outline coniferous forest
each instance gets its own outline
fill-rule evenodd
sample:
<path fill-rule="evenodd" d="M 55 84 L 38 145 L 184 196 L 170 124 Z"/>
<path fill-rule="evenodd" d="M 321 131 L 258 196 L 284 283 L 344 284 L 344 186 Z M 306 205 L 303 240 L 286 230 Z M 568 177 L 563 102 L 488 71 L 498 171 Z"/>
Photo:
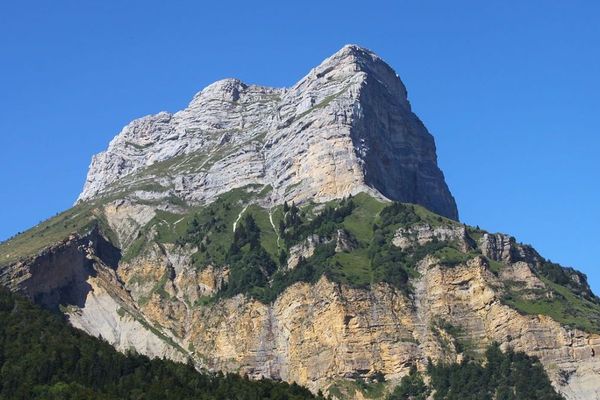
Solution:
<path fill-rule="evenodd" d="M 423 376 L 413 367 L 408 375 L 404 377 L 399 384 L 387 400 L 427 400 L 432 393 L 434 400 L 565 400 L 553 388 L 547 375 L 538 359 L 529 356 L 522 352 L 515 352 L 511 350 L 502 353 L 498 344 L 494 343 L 488 347 L 483 362 L 467 359 L 458 364 L 437 364 L 429 363 L 426 373 L 429 379 L 429 384 L 425 383 Z"/>

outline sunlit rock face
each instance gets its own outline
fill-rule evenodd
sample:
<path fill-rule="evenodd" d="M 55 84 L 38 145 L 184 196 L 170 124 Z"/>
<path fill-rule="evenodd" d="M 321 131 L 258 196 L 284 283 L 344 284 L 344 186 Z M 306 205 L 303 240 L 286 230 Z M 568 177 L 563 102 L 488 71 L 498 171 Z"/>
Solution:
<path fill-rule="evenodd" d="M 80 201 L 133 188 L 145 190 L 152 186 L 152 197 L 177 196 L 193 204 L 206 203 L 228 190 L 252 184 L 273 186 L 272 202 L 313 200 L 324 201 L 367 190 L 393 200 L 420 204 L 437 213 L 458 220 L 456 204 L 437 165 L 434 139 L 411 109 L 403 83 L 390 66 L 369 50 L 349 44 L 324 61 L 291 88 L 278 89 L 246 84 L 236 79 L 226 79 L 213 83 L 195 96 L 187 108 L 174 114 L 164 112 L 132 121 L 110 143 L 108 149 L 93 158 Z"/>

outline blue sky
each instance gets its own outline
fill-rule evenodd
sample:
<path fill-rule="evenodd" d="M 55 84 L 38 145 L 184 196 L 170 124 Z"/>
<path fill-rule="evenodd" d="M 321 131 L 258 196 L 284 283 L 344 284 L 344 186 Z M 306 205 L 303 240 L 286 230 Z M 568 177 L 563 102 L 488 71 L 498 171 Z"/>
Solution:
<path fill-rule="evenodd" d="M 600 276 L 597 244 L 600 219 L 600 137 L 600 3 L 596 1 L 307 1 L 297 2 L 99 1 L 3 1 L 0 6 L 0 239 L 4 239 L 70 206 L 80 191 L 92 155 L 104 149 L 112 137 L 131 119 L 163 110 L 174 111 L 183 108 L 196 92 L 217 79 L 235 76 L 247 82 L 288 87 L 345 43 L 356 43 L 372 49 L 392 65 L 406 84 L 413 107 L 437 140 L 439 162 L 458 203 L 462 221 L 490 230 L 510 233 L 521 241 L 532 244 L 547 258 L 578 268 L 588 275 L 596 293 L 600 293 Z"/>

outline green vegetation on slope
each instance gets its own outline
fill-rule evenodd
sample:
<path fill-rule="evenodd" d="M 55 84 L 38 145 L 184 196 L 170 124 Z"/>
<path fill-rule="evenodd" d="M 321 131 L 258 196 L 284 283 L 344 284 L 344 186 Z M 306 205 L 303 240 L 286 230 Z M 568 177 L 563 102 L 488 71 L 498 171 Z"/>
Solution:
<path fill-rule="evenodd" d="M 188 244 L 195 246 L 198 250 L 194 255 L 194 264 L 200 268 L 210 264 L 217 265 L 225 265 L 234 237 L 233 225 L 238 225 L 245 215 L 252 213 L 264 232 L 268 232 L 269 228 L 267 210 L 250 204 L 253 195 L 242 189 L 236 189 L 219 197 L 217 201 L 194 210 L 194 212 L 183 216 L 174 215 L 170 216 L 170 220 L 183 219 L 177 225 L 176 230 L 162 226 L 158 227 L 158 236 L 162 242 L 173 242 L 181 246 Z M 261 235 L 261 240 L 272 240 L 272 234 L 269 238 L 268 233 Z M 272 245 L 268 247 L 275 251 Z"/>
<path fill-rule="evenodd" d="M 524 297 L 529 292 L 523 292 L 510 287 L 503 299 L 504 302 L 524 314 L 537 314 L 546 315 L 565 325 L 581 329 L 590 332 L 600 332 L 600 305 L 597 299 L 591 300 L 572 291 L 568 288 L 555 283 L 544 277 L 540 277 L 548 289 L 533 291 L 534 296 Z"/>
<path fill-rule="evenodd" d="M 83 204 L 72 208 L 53 217 L 39 224 L 26 232 L 20 233 L 8 240 L 0 244 L 0 266 L 7 265 L 19 260 L 33 255 L 50 246 L 68 238 L 69 234 L 75 233 L 82 234 L 90 230 L 97 223 L 103 223 L 94 213 L 93 207 L 88 204 Z"/>
<path fill-rule="evenodd" d="M 244 201 L 239 201 L 234 208 L 229 202 L 220 201 L 207 206 L 193 216 L 184 233 L 175 241 L 180 245 L 192 244 L 199 249 L 193 257 L 199 268 L 211 263 L 229 265 L 231 273 L 228 284 L 218 296 L 230 296 L 240 293 L 246 293 L 264 302 L 271 302 L 284 290 L 292 284 L 301 281 L 314 283 L 323 275 L 334 281 L 364 288 L 376 282 L 387 282 L 406 292 L 410 291 L 409 278 L 418 276 L 415 266 L 420 259 L 438 250 L 441 262 L 456 262 L 458 250 L 451 247 L 453 243 L 437 242 L 406 251 L 391 245 L 396 229 L 420 222 L 439 224 L 451 222 L 433 216 L 414 206 L 397 203 L 387 204 L 364 194 L 321 205 L 309 204 L 300 207 L 286 204 L 271 210 L 272 224 L 267 211 L 255 205 L 243 206 Z M 307 258 L 300 258 L 297 266 L 290 270 L 285 268 L 290 251 L 293 247 L 306 241 L 310 237 L 317 243 L 314 254 Z M 337 249 L 341 234 L 347 248 Z M 236 231 L 225 228 L 236 220 Z M 245 235 L 251 235 L 252 239 L 246 240 Z"/>
<path fill-rule="evenodd" d="M 280 383 L 267 380 L 251 381 L 234 374 L 225 375 L 221 374 L 198 373 L 192 366 L 133 354 L 125 355 L 118 352 L 106 342 L 89 336 L 69 326 L 57 316 L 39 308 L 23 298 L 14 295 L 0 287 L 0 398 L 8 400 L 28 400 L 99 399 L 103 400 L 130 399 L 161 400 L 178 399 L 224 399 L 257 400 L 261 399 L 296 400 L 314 398 L 309 391 L 295 384 Z"/>
<path fill-rule="evenodd" d="M 362 193 L 350 198 L 331 201 L 324 204 L 307 203 L 302 205 L 285 204 L 266 209 L 258 205 L 258 200 L 270 193 L 269 186 L 249 186 L 227 192 L 210 204 L 186 209 L 183 213 L 156 210 L 156 216 L 140 230 L 136 239 L 125 249 L 122 261 L 130 261 L 144 254 L 152 245 L 173 244 L 198 249 L 193 255 L 193 264 L 200 269 L 208 265 L 220 266 L 229 265 L 231 273 L 228 285 L 212 299 L 246 293 L 264 302 L 272 302 L 284 289 L 297 282 L 316 282 L 323 274 L 333 281 L 363 288 L 378 282 L 386 282 L 409 294 L 411 290 L 411 279 L 418 277 L 416 264 L 427 255 L 435 256 L 442 266 L 453 267 L 483 254 L 476 244 L 486 232 L 477 227 L 466 227 L 474 249 L 465 252 L 456 242 L 436 240 L 404 250 L 391 244 L 398 228 L 408 228 L 417 224 L 426 224 L 432 227 L 456 227 L 458 223 L 430 212 L 421 206 L 384 202 Z M 531 247 L 517 244 L 514 240 L 510 243 L 517 258 L 523 252 L 537 256 L 541 261 L 533 266 L 534 271 L 546 285 L 546 289 L 537 290 L 524 289 L 514 282 L 505 281 L 506 291 L 503 301 L 523 313 L 548 315 L 563 324 L 600 333 L 600 301 L 590 290 L 584 274 L 542 259 Z M 66 238 L 70 233 L 85 233 L 98 223 L 104 236 L 117 243 L 101 212 L 103 200 L 95 203 L 83 203 L 0 245 L 0 265 L 6 265 L 25 257 L 34 255 L 41 250 Z M 312 256 L 300 259 L 296 267 L 288 271 L 287 263 L 291 250 L 298 245 L 306 242 L 309 237 L 316 238 L 316 250 Z M 258 242 L 241 246 L 238 252 L 232 252 L 236 234 L 234 225 L 240 230 L 248 221 L 250 215 Z M 499 277 L 505 264 L 488 258 L 489 269 Z M 340 234 L 349 246 L 335 251 Z"/>
<path fill-rule="evenodd" d="M 163 234 L 163 225 L 158 225 L 159 239 L 184 244 L 191 243 L 200 249 L 193 257 L 199 269 L 210 263 L 221 265 L 230 263 L 231 273 L 229 284 L 217 297 L 246 293 L 264 302 L 273 301 L 284 289 L 297 282 L 316 282 L 323 274 L 333 281 L 363 288 L 378 282 L 386 282 L 407 293 L 411 290 L 410 279 L 418 277 L 416 264 L 427 255 L 434 255 L 442 266 L 453 267 L 482 254 L 475 244 L 486 232 L 478 228 L 467 227 L 467 232 L 475 248 L 465 253 L 457 243 L 437 240 L 405 250 L 400 249 L 391 243 L 398 228 L 407 228 L 416 224 L 427 224 L 433 227 L 455 227 L 458 223 L 430 212 L 420 206 L 382 202 L 364 193 L 350 198 L 328 202 L 323 205 L 309 203 L 301 206 L 285 204 L 268 210 L 251 203 L 253 199 L 245 191 L 229 193 L 219 200 L 200 209 L 192 216 L 173 215 L 162 219 L 172 221 L 183 218 L 178 227 L 177 233 Z M 524 313 L 549 315 L 562 323 L 591 331 L 600 331 L 600 305 L 591 292 L 584 290 L 585 275 L 546 261 L 537 273 L 546 284 L 551 294 L 534 300 L 518 290 L 509 290 L 504 301 Z M 239 219 L 237 226 L 243 228 L 245 215 L 251 215 L 258 242 L 254 247 L 247 246 L 234 258 L 231 253 L 231 244 L 236 240 L 232 224 Z M 291 248 L 315 234 L 319 240 L 314 255 L 300 259 L 294 270 L 285 268 Z M 349 249 L 336 251 L 337 232 L 342 232 L 351 245 Z M 487 259 L 491 270 L 498 275 L 503 267 L 502 263 Z M 571 274 L 576 274 L 582 284 L 576 286 Z"/>
<path fill-rule="evenodd" d="M 502 352 L 497 344 L 492 344 L 486 351 L 484 364 L 471 360 L 465 360 L 459 364 L 437 365 L 429 364 L 427 371 L 429 378 L 429 385 L 425 384 L 422 375 L 413 368 L 408 375 L 402 378 L 399 386 L 388 396 L 388 400 L 425 400 L 433 392 L 433 400 L 560 400 L 564 398 L 554 390 L 541 364 L 537 358 L 528 356 L 524 353 L 510 350 Z"/>
<path fill-rule="evenodd" d="M 228 282 L 221 292 L 222 296 L 232 296 L 241 293 L 247 293 L 258 298 L 264 298 L 262 291 L 268 286 L 269 278 L 277 270 L 277 265 L 261 244 L 261 231 L 251 214 L 246 214 L 243 221 L 238 224 L 234 233 L 234 237 L 226 257 L 226 263 L 230 268 L 230 276 Z"/>
<path fill-rule="evenodd" d="M 553 283 L 567 288 L 572 292 L 590 301 L 596 301 L 598 300 L 591 290 L 587 283 L 587 277 L 582 273 L 571 268 L 565 268 L 560 265 L 545 259 L 539 270 L 539 274 Z"/>

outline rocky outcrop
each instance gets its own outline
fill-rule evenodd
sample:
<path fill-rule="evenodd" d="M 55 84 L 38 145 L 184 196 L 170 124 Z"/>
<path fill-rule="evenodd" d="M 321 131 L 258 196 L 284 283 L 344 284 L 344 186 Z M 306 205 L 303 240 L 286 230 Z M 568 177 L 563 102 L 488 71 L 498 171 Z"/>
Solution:
<path fill-rule="evenodd" d="M 214 83 L 197 94 L 185 110 L 172 114 L 165 112 L 135 120 L 111 141 L 107 150 L 94 157 L 79 201 L 127 192 L 148 199 L 162 199 L 175 196 L 193 204 L 211 201 L 218 195 L 234 188 L 252 184 L 271 185 L 273 202 L 314 200 L 324 201 L 364 191 L 370 191 L 394 200 L 420 204 L 441 215 L 457 220 L 457 208 L 437 164 L 434 140 L 410 108 L 405 87 L 396 74 L 382 59 L 366 49 L 351 45 L 345 47 L 318 66 L 291 88 L 277 89 L 248 85 L 238 80 L 228 79 Z"/>
<path fill-rule="evenodd" d="M 493 260 L 498 261 L 510 262 L 514 261 L 516 257 L 515 240 L 514 238 L 503 234 L 491 234 L 485 233 L 481 239 L 480 244 L 483 254 Z"/>
<path fill-rule="evenodd" d="M 567 395 L 571 399 L 597 399 L 599 388 L 597 384 L 589 384 L 591 374 L 596 376 L 600 370 L 600 360 L 596 356 L 600 348 L 600 335 L 587 333 L 576 329 L 565 328 L 550 318 L 544 316 L 522 315 L 500 301 L 503 283 L 490 271 L 483 258 L 475 258 L 465 265 L 453 268 L 444 268 L 424 263 L 420 266 L 424 276 L 418 283 L 416 293 L 417 309 L 421 321 L 431 324 L 437 320 L 441 320 L 455 327 L 454 331 L 460 333 L 453 340 L 463 341 L 463 346 L 482 347 L 493 341 L 540 358 L 559 390 Z M 519 276 L 528 282 L 531 272 L 522 272 Z M 523 269 L 527 266 L 523 263 L 516 268 Z M 439 352 L 439 348 L 434 348 L 434 353 Z"/>
<path fill-rule="evenodd" d="M 125 352 L 131 351 L 147 355 L 151 357 L 167 358 L 177 361 L 184 362 L 188 360 L 189 354 L 179 345 L 176 335 L 158 325 L 138 310 L 136 303 L 132 300 L 128 292 L 119 281 L 113 270 L 108 269 L 100 263 L 96 263 L 95 268 L 98 273 L 87 278 L 85 283 L 89 288 L 80 306 L 68 305 L 63 311 L 73 326 L 107 341 L 120 351 Z"/>
<path fill-rule="evenodd" d="M 287 263 L 287 269 L 294 269 L 299 264 L 302 259 L 306 259 L 314 255 L 314 253 L 318 245 L 330 243 L 335 240 L 335 246 L 334 250 L 336 253 L 343 252 L 351 252 L 357 245 L 353 239 L 342 229 L 338 229 L 335 233 L 332 238 L 321 237 L 314 234 L 309 236 L 302 242 L 290 248 Z"/>
<path fill-rule="evenodd" d="M 143 227 L 156 215 L 155 207 L 147 205 L 132 202 L 125 200 L 117 200 L 105 205 L 103 210 L 110 227 L 117 237 L 119 246 L 124 249 L 128 247 L 137 237 L 139 231 Z"/>
<path fill-rule="evenodd" d="M 354 289 L 336 284 L 324 278 L 314 285 L 303 283 L 292 286 L 270 306 L 240 296 L 195 311 L 191 320 L 190 339 L 198 353 L 207 355 L 208 365 L 212 368 L 238 371 L 254 377 L 268 377 L 306 384 L 312 389 L 326 388 L 337 378 L 355 378 L 372 376 L 376 371 L 384 371 L 389 379 L 400 376 L 408 365 L 421 356 L 413 334 L 413 317 L 407 300 L 394 290 L 386 286 L 378 286 L 371 291 Z"/>
<path fill-rule="evenodd" d="M 404 250 L 410 249 L 412 247 L 425 245 L 434 241 L 449 242 L 456 242 L 461 250 L 466 252 L 474 247 L 473 241 L 468 235 L 465 226 L 457 225 L 452 225 L 432 226 L 428 224 L 419 224 L 406 228 L 400 228 L 396 233 L 393 240 L 394 245 Z"/>
<path fill-rule="evenodd" d="M 292 269 L 297 266 L 301 259 L 305 259 L 311 257 L 314 253 L 317 246 L 323 242 L 323 239 L 316 235 L 310 235 L 306 240 L 299 244 L 292 246 L 289 250 L 289 254 L 287 262 L 287 268 Z"/>
<path fill-rule="evenodd" d="M 507 293 L 523 292 L 522 298 L 535 300 L 553 293 L 535 272 L 539 262 L 535 256 L 526 256 L 532 249 L 498 235 L 483 235 L 478 242 L 472 241 L 466 228 L 459 224 L 432 224 L 421 221 L 395 231 L 393 244 L 408 251 L 436 240 L 462 248 L 467 258 L 449 267 L 435 253 L 424 257 L 417 265 L 418 273 L 411 280 L 412 291 L 400 290 L 386 283 L 378 283 L 362 288 L 331 281 L 324 275 L 314 283 L 300 282 L 287 287 L 273 302 L 265 304 L 244 294 L 225 299 L 217 294 L 228 283 L 230 270 L 224 266 L 195 266 L 192 258 L 195 248 L 151 241 L 138 257 L 123 262 L 96 228 L 84 236 L 73 236 L 35 256 L 2 269 L 2 282 L 50 307 L 60 307 L 73 326 L 105 339 L 122 351 L 134 350 L 154 357 L 166 357 L 180 361 L 191 360 L 200 368 L 246 374 L 254 379 L 264 377 L 297 382 L 314 390 L 332 391 L 341 380 L 368 381 L 383 374 L 390 389 L 414 366 L 424 370 L 429 360 L 452 362 L 479 353 L 492 341 L 539 357 L 557 388 L 571 400 L 598 399 L 600 362 L 600 335 L 564 326 L 546 315 L 522 315 L 503 300 Z M 311 256 L 318 245 L 332 245 L 341 253 L 356 251 L 354 239 L 341 228 L 327 238 L 313 235 L 290 250 L 290 261 Z M 112 211 L 110 224 L 130 223 Z M 293 261 L 287 268 L 297 268 Z"/>
<path fill-rule="evenodd" d="M 100 234 L 97 225 L 84 235 L 73 235 L 29 258 L 7 266 L 0 271 L 0 284 L 26 296 L 48 308 L 57 309 L 62 304 L 82 304 L 84 295 L 91 289 L 85 282 L 89 277 L 95 275 L 94 260 L 101 258 L 109 268 L 116 268 L 120 257 L 120 250 L 115 247 Z"/>
<path fill-rule="evenodd" d="M 26 296 L 49 309 L 60 310 L 66 315 L 72 325 L 95 336 L 102 337 L 121 351 L 135 351 L 154 357 L 167 357 L 179 361 L 186 361 L 187 353 L 172 340 L 170 332 L 163 332 L 146 319 L 116 273 L 120 258 L 120 251 L 104 238 L 96 225 L 87 233 L 83 235 L 73 234 L 63 241 L 42 251 L 37 255 L 3 268 L 0 274 L 0 284 Z"/>

